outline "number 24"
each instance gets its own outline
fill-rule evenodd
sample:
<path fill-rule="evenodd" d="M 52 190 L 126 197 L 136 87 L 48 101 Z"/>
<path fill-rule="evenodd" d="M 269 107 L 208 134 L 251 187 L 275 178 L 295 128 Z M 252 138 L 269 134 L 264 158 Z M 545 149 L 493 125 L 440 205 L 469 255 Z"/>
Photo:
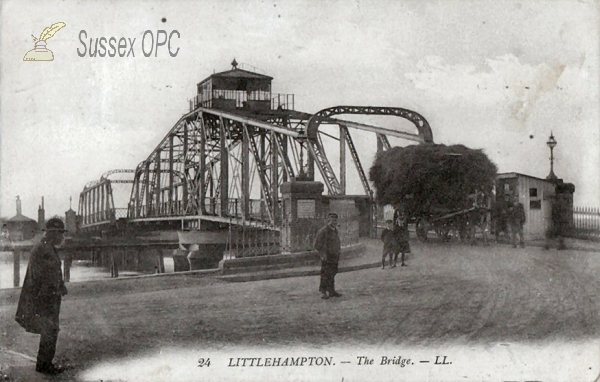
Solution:
<path fill-rule="evenodd" d="M 205 367 L 203 366 L 209 367 L 211 362 L 210 359 L 211 358 L 203 359 L 205 358 L 200 358 L 198 361 L 198 367 Z"/>

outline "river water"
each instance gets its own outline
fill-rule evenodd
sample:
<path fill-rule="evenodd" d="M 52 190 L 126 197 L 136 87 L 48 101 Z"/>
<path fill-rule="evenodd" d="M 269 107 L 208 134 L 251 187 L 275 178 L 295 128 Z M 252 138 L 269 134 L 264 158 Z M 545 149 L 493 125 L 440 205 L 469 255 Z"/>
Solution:
<path fill-rule="evenodd" d="M 106 268 L 91 266 L 89 261 L 73 261 L 71 269 L 71 274 L 70 281 L 75 282 L 96 280 L 107 279 L 111 278 L 110 270 Z M 0 252 L 0 289 L 13 288 L 13 275 L 14 269 L 13 256 L 12 252 Z M 22 285 L 28 264 L 28 260 L 21 257 L 20 262 L 20 286 Z M 173 259 L 170 257 L 164 257 L 165 273 L 172 273 L 174 270 Z M 140 275 L 140 272 L 124 271 L 119 270 L 119 278 L 131 276 Z"/>

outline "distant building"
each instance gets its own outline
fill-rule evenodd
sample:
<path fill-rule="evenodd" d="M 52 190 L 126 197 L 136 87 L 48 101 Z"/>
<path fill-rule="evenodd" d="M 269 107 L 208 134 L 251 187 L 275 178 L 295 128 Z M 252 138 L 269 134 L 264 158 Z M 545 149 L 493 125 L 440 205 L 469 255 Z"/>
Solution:
<path fill-rule="evenodd" d="M 70 208 L 69 210 L 65 212 L 65 221 L 66 229 L 69 234 L 73 235 L 76 233 L 77 229 L 77 215 L 75 211 Z"/>
<path fill-rule="evenodd" d="M 510 197 L 514 196 L 518 197 L 518 201 L 523 204 L 526 217 L 526 222 L 524 226 L 524 235 L 526 240 L 539 239 L 543 239 L 552 225 L 552 202 L 555 196 L 555 182 L 519 173 L 503 173 L 496 176 L 496 197 L 501 196 Z"/>
<path fill-rule="evenodd" d="M 7 227 L 11 240 L 15 241 L 28 240 L 33 238 L 38 230 L 38 222 L 31 218 L 27 217 L 22 214 L 21 201 L 18 195 L 16 201 L 16 210 L 17 214 L 6 222 Z"/>
<path fill-rule="evenodd" d="M 40 231 L 44 229 L 45 229 L 45 214 L 44 201 L 44 197 L 42 197 L 42 202 L 40 206 L 38 208 L 38 228 Z"/>

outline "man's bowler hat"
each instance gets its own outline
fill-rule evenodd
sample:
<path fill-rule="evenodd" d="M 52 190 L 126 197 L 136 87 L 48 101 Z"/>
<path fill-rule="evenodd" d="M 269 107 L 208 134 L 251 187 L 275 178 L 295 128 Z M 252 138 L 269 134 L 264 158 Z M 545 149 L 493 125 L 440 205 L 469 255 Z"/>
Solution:
<path fill-rule="evenodd" d="M 48 231 L 57 231 L 66 232 L 65 227 L 63 221 L 57 218 L 51 218 L 46 222 L 46 226 L 45 230 Z"/>
<path fill-rule="evenodd" d="M 338 218 L 338 214 L 334 213 L 329 213 L 328 216 L 330 218 Z"/>

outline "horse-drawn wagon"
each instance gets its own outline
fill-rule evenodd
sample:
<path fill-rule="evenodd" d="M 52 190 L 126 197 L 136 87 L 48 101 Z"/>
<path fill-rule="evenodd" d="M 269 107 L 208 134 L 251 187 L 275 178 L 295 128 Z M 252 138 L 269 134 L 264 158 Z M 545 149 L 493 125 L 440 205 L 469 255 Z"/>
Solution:
<path fill-rule="evenodd" d="M 433 230 L 440 239 L 448 241 L 457 236 L 462 242 L 474 242 L 477 229 L 481 231 L 485 243 L 487 244 L 487 217 L 489 210 L 485 207 L 474 206 L 466 209 L 456 210 L 452 210 L 444 208 L 432 208 L 427 212 L 415 218 L 415 226 L 417 238 L 421 241 L 426 241 L 428 236 L 428 232 Z"/>
<path fill-rule="evenodd" d="M 445 241 L 449 241 L 454 237 L 458 237 L 461 241 L 466 242 L 474 243 L 477 230 L 481 232 L 485 244 L 487 244 L 487 237 L 490 208 L 486 207 L 489 205 L 487 197 L 481 193 L 469 195 L 467 203 L 460 207 L 456 208 L 450 208 L 447 206 L 433 206 L 425 207 L 413 217 L 417 238 L 421 241 L 426 241 L 430 231 L 434 231 L 438 237 Z"/>

